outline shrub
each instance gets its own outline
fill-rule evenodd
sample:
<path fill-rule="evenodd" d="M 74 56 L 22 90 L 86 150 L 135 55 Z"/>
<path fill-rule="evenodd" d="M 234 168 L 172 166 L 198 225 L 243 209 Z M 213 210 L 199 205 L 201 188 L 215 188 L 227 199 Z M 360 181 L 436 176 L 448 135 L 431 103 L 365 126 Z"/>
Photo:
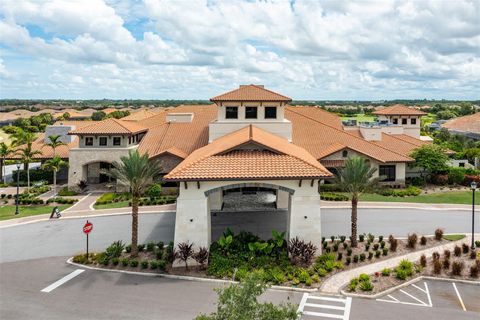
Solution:
<path fill-rule="evenodd" d="M 454 254 L 457 258 L 458 257 L 461 255 L 462 250 L 457 244 L 454 249 Z"/>
<path fill-rule="evenodd" d="M 359 235 L 359 242 L 364 242 L 365 236 L 366 235 L 363 234 Z"/>
<path fill-rule="evenodd" d="M 475 264 L 470 267 L 470 277 L 474 278 L 478 278 L 479 274 L 479 268 L 477 264 Z"/>
<path fill-rule="evenodd" d="M 451 257 L 451 253 L 450 250 L 446 249 L 445 251 L 444 249 L 444 257 L 445 259 L 449 259 Z"/>
<path fill-rule="evenodd" d="M 116 266 L 119 264 L 119 258 L 116 257 L 111 260 L 113 265 Z"/>
<path fill-rule="evenodd" d="M 353 261 L 354 263 L 358 263 L 359 260 L 359 256 L 358 255 L 354 255 L 353 257 Z"/>
<path fill-rule="evenodd" d="M 192 254 L 195 261 L 199 264 L 201 268 L 204 268 L 206 263 L 208 259 L 209 253 L 208 249 L 205 247 L 200 247 L 198 251 Z"/>
<path fill-rule="evenodd" d="M 360 260 L 361 262 L 365 261 L 366 257 L 367 256 L 363 253 L 361 253 L 360 256 Z"/>
<path fill-rule="evenodd" d="M 65 187 L 61 189 L 60 190 L 57 194 L 62 197 L 67 196 L 74 196 L 78 194 L 77 192 L 69 190 L 68 187 Z"/>
<path fill-rule="evenodd" d="M 337 193 L 328 193 L 324 192 L 320 194 L 321 199 L 327 201 L 348 201 L 349 199 L 349 197 L 345 195 Z"/>
<path fill-rule="evenodd" d="M 464 182 L 465 176 L 465 170 L 464 168 L 452 167 L 450 169 L 449 167 L 448 179 L 448 183 L 451 184 L 460 185 Z"/>
<path fill-rule="evenodd" d="M 121 240 L 113 242 L 106 250 L 105 253 L 109 258 L 116 258 L 120 257 L 125 247 L 125 246 Z"/>
<path fill-rule="evenodd" d="M 162 188 L 160 184 L 152 184 L 152 185 L 148 187 L 145 193 L 146 195 L 147 196 L 152 200 L 161 196 L 161 194 Z"/>
<path fill-rule="evenodd" d="M 435 260 L 439 260 L 440 259 L 440 255 L 439 253 L 435 251 L 435 252 L 432 253 L 432 258 L 435 262 Z"/>
<path fill-rule="evenodd" d="M 398 266 L 397 266 L 395 270 L 396 274 L 396 277 L 401 280 L 405 280 L 405 279 L 413 274 L 413 267 L 414 267 L 413 263 L 409 261 L 404 259 L 405 260 L 401 260 Z"/>
<path fill-rule="evenodd" d="M 382 251 L 383 256 L 387 256 L 388 254 L 388 249 L 386 248 L 385 247 Z"/>
<path fill-rule="evenodd" d="M 462 250 L 463 254 L 467 254 L 468 253 L 470 248 L 469 247 L 467 244 L 463 243 L 462 246 Z"/>
<path fill-rule="evenodd" d="M 356 278 L 354 278 L 350 280 L 348 287 L 349 291 L 354 292 L 352 291 L 356 291 L 357 285 L 358 287 L 359 280 Z"/>
<path fill-rule="evenodd" d="M 424 253 L 420 258 L 420 264 L 422 267 L 426 267 L 427 263 L 427 259 Z"/>
<path fill-rule="evenodd" d="M 353 251 L 351 250 L 353 249 L 349 248 L 347 250 L 347 256 L 351 256 Z"/>
<path fill-rule="evenodd" d="M 158 260 L 158 269 L 162 271 L 165 271 L 166 269 L 166 261 L 162 260 Z"/>
<path fill-rule="evenodd" d="M 433 269 L 434 274 L 438 274 L 437 275 L 441 273 L 442 265 L 440 261 L 438 260 L 434 260 L 433 263 L 434 268 Z"/>
<path fill-rule="evenodd" d="M 78 263 L 83 264 L 86 262 L 86 254 L 81 254 L 74 256 L 72 260 L 74 263 Z"/>
<path fill-rule="evenodd" d="M 336 242 L 333 246 L 333 250 L 334 252 L 338 252 L 339 246 L 338 242 L 337 244 Z"/>
<path fill-rule="evenodd" d="M 343 256 L 342 252 L 339 252 L 337 258 L 338 261 L 341 261 L 343 257 Z"/>
<path fill-rule="evenodd" d="M 330 237 L 332 244 L 335 240 L 335 236 L 330 236 Z"/>
<path fill-rule="evenodd" d="M 391 272 L 391 269 L 389 268 L 384 268 L 381 273 L 382 273 L 382 276 L 390 276 Z"/>
<path fill-rule="evenodd" d="M 348 244 L 345 242 L 344 241 L 343 246 L 343 247 L 345 251 L 348 247 Z"/>
<path fill-rule="evenodd" d="M 140 252 L 144 251 L 145 247 L 145 244 L 138 244 L 138 246 L 137 247 L 139 252 Z"/>
<path fill-rule="evenodd" d="M 339 239 L 340 237 L 340 242 L 343 243 L 345 243 L 346 239 L 346 236 L 340 236 Z"/>
<path fill-rule="evenodd" d="M 374 255 L 373 252 L 369 251 L 368 254 L 368 260 L 371 260 L 372 259 Z"/>
<path fill-rule="evenodd" d="M 378 258 L 380 257 L 381 253 L 381 252 L 382 251 L 379 250 L 375 251 L 375 257 Z"/>
<path fill-rule="evenodd" d="M 443 236 L 443 230 L 439 228 L 438 227 L 435 231 L 435 238 L 437 241 L 441 241 Z"/>
<path fill-rule="evenodd" d="M 348 265 L 351 263 L 351 257 L 347 257 L 345 262 L 347 266 Z"/>
<path fill-rule="evenodd" d="M 139 263 L 138 260 L 134 259 L 133 259 L 128 263 L 130 263 L 130 267 L 138 267 Z"/>
<path fill-rule="evenodd" d="M 369 242 L 372 243 L 374 242 L 375 238 L 376 237 L 372 234 L 370 232 L 367 236 Z"/>
<path fill-rule="evenodd" d="M 412 249 L 414 249 L 415 248 L 417 243 L 418 237 L 414 232 L 413 234 L 409 234 L 407 240 L 407 246 Z"/>
<path fill-rule="evenodd" d="M 398 244 L 398 240 L 394 238 L 390 240 L 390 249 L 392 252 L 396 252 Z"/>
<path fill-rule="evenodd" d="M 157 260 L 153 260 L 151 261 L 150 262 L 150 269 L 155 270 L 158 268 L 158 264 Z"/>
<path fill-rule="evenodd" d="M 147 243 L 146 247 L 146 251 L 149 252 L 153 252 L 155 248 L 156 244 L 152 241 L 151 241 Z"/>
<path fill-rule="evenodd" d="M 379 242 L 382 242 L 384 238 L 383 234 L 382 236 L 381 234 L 378 239 Z"/>
<path fill-rule="evenodd" d="M 386 242 L 382 240 L 380 243 L 380 248 L 383 248 L 381 249 L 385 248 L 386 243 L 384 243 Z"/>
<path fill-rule="evenodd" d="M 477 254 L 476 250 L 472 250 L 470 253 L 470 259 L 476 259 Z"/>
<path fill-rule="evenodd" d="M 364 281 L 360 282 L 360 289 L 363 291 L 372 291 L 374 287 L 372 283 L 369 281 Z"/>
<path fill-rule="evenodd" d="M 185 242 L 177 244 L 178 250 L 176 254 L 175 258 L 180 260 L 184 262 L 186 270 L 188 270 L 188 259 L 192 256 L 194 252 L 193 247 L 193 243 L 191 244 Z"/>
<path fill-rule="evenodd" d="M 423 246 L 427 244 L 427 238 L 424 236 L 423 235 L 420 239 L 420 244 Z"/>
<path fill-rule="evenodd" d="M 447 258 L 445 258 L 443 262 L 443 267 L 446 271 L 447 270 L 450 268 L 450 260 Z"/>
<path fill-rule="evenodd" d="M 130 261 L 128 258 L 122 258 L 120 261 L 122 265 L 123 266 L 125 267 L 129 265 Z"/>
<path fill-rule="evenodd" d="M 373 245 L 373 249 L 375 250 L 378 250 L 380 246 L 378 243 L 376 243 Z"/>
<path fill-rule="evenodd" d="M 144 269 L 148 268 L 149 264 L 148 260 L 142 260 L 140 264 L 141 264 L 141 268 Z"/>
<path fill-rule="evenodd" d="M 125 245 L 125 249 L 126 253 L 131 253 L 131 245 L 127 245 L 126 247 Z"/>
<path fill-rule="evenodd" d="M 464 268 L 464 263 L 462 262 L 454 261 L 452 264 L 452 275 L 459 276 L 460 276 Z"/>
<path fill-rule="evenodd" d="M 368 252 L 370 248 L 370 244 L 366 243 L 368 244 L 365 244 L 365 251 Z"/>
<path fill-rule="evenodd" d="M 478 240 L 476 241 L 475 242 L 475 246 L 478 248 L 480 248 L 480 241 Z"/>
<path fill-rule="evenodd" d="M 288 244 L 287 249 L 291 257 L 292 263 L 297 264 L 310 265 L 313 258 L 317 249 L 316 246 L 309 242 L 308 243 L 296 237 L 292 239 L 291 238 Z M 327 248 L 326 252 L 330 252 L 329 248 Z"/>

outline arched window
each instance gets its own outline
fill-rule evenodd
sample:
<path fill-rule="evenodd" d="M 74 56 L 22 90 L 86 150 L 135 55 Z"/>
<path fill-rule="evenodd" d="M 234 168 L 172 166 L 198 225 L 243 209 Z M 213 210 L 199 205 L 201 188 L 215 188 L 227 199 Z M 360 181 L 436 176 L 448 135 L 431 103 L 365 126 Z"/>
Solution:
<path fill-rule="evenodd" d="M 348 157 L 348 151 L 347 150 L 343 150 L 342 155 L 344 158 Z"/>

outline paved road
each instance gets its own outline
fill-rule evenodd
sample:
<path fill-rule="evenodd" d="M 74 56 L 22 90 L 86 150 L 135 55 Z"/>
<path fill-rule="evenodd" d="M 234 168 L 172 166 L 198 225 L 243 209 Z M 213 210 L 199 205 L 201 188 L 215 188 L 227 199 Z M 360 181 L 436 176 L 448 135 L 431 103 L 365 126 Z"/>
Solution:
<path fill-rule="evenodd" d="M 86 219 L 59 219 L 61 220 L 44 221 L 9 227 L 0 228 L 0 262 L 14 261 L 54 256 L 66 256 L 84 251 L 85 245 L 85 235 L 80 231 Z M 405 236 L 410 232 L 416 232 L 420 234 L 432 234 L 435 228 L 440 227 L 444 228 L 446 232 L 450 233 L 471 231 L 471 214 L 467 211 L 437 211 L 406 209 L 360 209 L 359 214 L 359 233 L 370 232 L 377 234 L 382 233 L 386 236 L 391 233 L 397 236 Z M 233 226 L 234 231 L 249 230 L 263 237 L 269 237 L 273 229 L 281 231 L 286 228 L 286 213 L 255 213 L 222 213 L 212 217 L 212 226 L 213 238 L 217 238 L 227 226 Z M 118 216 L 105 216 L 88 218 L 95 225 L 90 237 L 91 250 L 102 250 L 116 239 L 129 243 L 131 218 L 127 214 Z M 146 242 L 151 240 L 168 242 L 174 238 L 175 212 L 154 214 L 141 214 L 139 221 L 139 242 Z M 345 234 L 349 233 L 350 210 L 346 209 L 323 209 L 322 214 L 322 229 L 325 236 Z M 480 230 L 478 222 L 476 232 Z"/>

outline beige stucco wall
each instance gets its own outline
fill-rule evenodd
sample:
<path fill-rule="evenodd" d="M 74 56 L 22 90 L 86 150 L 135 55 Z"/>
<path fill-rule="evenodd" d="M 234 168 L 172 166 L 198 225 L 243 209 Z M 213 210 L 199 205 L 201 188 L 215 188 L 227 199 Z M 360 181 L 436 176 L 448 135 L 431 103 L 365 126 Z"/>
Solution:
<path fill-rule="evenodd" d="M 68 187 L 72 189 L 76 189 L 78 183 L 82 180 L 87 180 L 87 174 L 86 165 L 91 163 L 102 162 L 112 163 L 115 161 L 119 161 L 121 156 L 126 156 L 130 150 L 134 150 L 137 146 L 126 148 L 75 148 L 70 150 L 69 161 Z"/>
<path fill-rule="evenodd" d="M 165 153 L 161 155 L 153 158 L 154 159 L 159 160 L 161 164 L 163 173 L 167 173 L 171 171 L 174 168 L 181 162 L 185 159 L 166 153 Z"/>
<path fill-rule="evenodd" d="M 318 247 L 318 254 L 321 250 L 321 236 L 320 197 L 318 193 L 318 179 L 311 186 L 311 181 L 304 180 L 301 187 L 298 180 L 268 180 L 266 181 L 208 181 L 200 182 L 200 187 L 199 189 L 196 182 L 189 182 L 186 189 L 183 181 L 180 185 L 179 197 L 177 199 L 177 205 L 175 229 L 175 246 L 182 242 L 186 242 L 193 243 L 196 249 L 202 246 L 209 247 L 211 240 L 211 219 L 210 214 L 211 202 L 205 192 L 215 188 L 240 183 L 262 183 L 279 186 L 294 190 L 294 194 L 290 198 L 290 213 L 288 221 L 289 237 L 292 238 L 297 236 L 307 241 L 310 241 Z"/>
<path fill-rule="evenodd" d="M 211 122 L 209 125 L 209 143 L 223 136 L 235 131 L 239 130 L 252 124 L 257 127 L 264 130 L 276 135 L 286 138 L 288 141 L 292 141 L 292 123 L 286 119 L 282 121 L 274 121 L 253 119 L 239 120 L 230 119 L 221 122 L 217 121 Z"/>
<path fill-rule="evenodd" d="M 393 125 L 393 119 L 398 119 L 398 127 L 403 128 L 403 133 L 411 136 L 416 138 L 420 138 L 420 130 L 421 120 L 419 116 L 378 116 L 378 120 L 386 120 Z M 385 127 L 385 131 L 383 131 L 387 133 L 398 134 L 402 134 L 392 128 Z M 416 123 L 414 124 L 411 123 L 411 119 L 416 119 Z M 403 119 L 405 119 L 407 123 L 403 125 Z"/>
<path fill-rule="evenodd" d="M 288 209 L 289 203 L 289 193 L 285 191 L 281 190 L 277 190 L 277 196 L 276 201 L 277 205 L 277 209 Z"/>

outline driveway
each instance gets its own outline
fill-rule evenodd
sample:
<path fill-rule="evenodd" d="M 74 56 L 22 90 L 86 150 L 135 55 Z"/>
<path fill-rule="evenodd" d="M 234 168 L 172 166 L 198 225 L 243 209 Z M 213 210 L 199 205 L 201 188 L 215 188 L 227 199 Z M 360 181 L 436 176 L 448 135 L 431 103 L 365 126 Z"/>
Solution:
<path fill-rule="evenodd" d="M 45 221 L 0 228 L 0 262 L 15 261 L 53 256 L 66 256 L 85 251 L 85 236 L 81 230 L 87 218 L 75 218 L 63 219 L 57 220 Z M 415 232 L 419 234 L 432 234 L 436 227 L 443 227 L 447 233 L 466 232 L 471 232 L 471 213 L 467 211 L 435 211 L 415 209 L 359 209 L 359 233 L 370 232 L 387 236 L 391 234 L 404 238 L 408 233 Z M 270 237 L 272 230 L 285 231 L 287 221 L 285 212 L 252 212 L 248 213 L 220 213 L 212 217 L 212 235 L 215 240 L 227 226 L 232 226 L 235 231 L 243 229 L 252 231 L 265 238 Z M 102 250 L 114 241 L 121 240 L 130 243 L 131 218 L 128 214 L 116 216 L 101 216 L 88 218 L 93 223 L 94 227 L 90 237 L 91 250 Z M 175 212 L 141 214 L 139 221 L 139 242 L 146 242 L 151 240 L 168 242 L 174 239 Z M 322 209 L 322 231 L 324 236 L 349 234 L 350 218 L 350 209 Z M 476 231 L 480 230 L 478 222 Z"/>

